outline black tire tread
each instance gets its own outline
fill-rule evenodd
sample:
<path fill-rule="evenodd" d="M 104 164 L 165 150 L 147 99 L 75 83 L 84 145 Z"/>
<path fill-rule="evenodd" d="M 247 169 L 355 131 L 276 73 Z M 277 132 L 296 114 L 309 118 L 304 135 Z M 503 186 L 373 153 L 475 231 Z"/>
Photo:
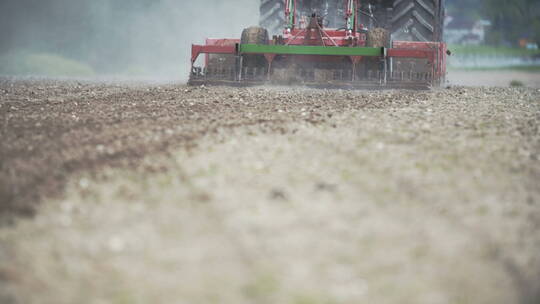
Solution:
<path fill-rule="evenodd" d="M 443 32 L 444 10 L 444 0 L 395 0 L 393 4 L 393 16 L 391 20 L 391 29 L 393 40 L 426 41 L 442 41 Z"/>
<path fill-rule="evenodd" d="M 283 28 L 285 21 L 285 17 L 284 13 L 285 9 L 285 1 L 281 0 L 261 0 L 260 9 L 260 16 L 259 25 L 262 27 L 267 28 L 272 35 L 279 34 Z"/>

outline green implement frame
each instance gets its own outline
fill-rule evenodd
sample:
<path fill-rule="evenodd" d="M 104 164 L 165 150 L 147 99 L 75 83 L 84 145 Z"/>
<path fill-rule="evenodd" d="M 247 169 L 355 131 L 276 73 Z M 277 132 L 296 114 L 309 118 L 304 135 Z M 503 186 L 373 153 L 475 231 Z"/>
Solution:
<path fill-rule="evenodd" d="M 245 44 L 238 44 L 238 54 L 265 54 L 288 55 L 311 55 L 334 56 L 359 56 L 382 57 L 386 56 L 386 51 L 384 48 L 362 47 L 341 47 L 319 46 L 308 46 L 286 45 L 267 45 Z"/>

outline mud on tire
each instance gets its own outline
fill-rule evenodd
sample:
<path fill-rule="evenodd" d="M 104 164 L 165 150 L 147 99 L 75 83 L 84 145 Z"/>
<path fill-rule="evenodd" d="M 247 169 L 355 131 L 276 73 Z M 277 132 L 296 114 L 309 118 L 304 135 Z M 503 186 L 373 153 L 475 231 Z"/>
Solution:
<path fill-rule="evenodd" d="M 367 46 L 370 47 L 384 47 L 389 48 L 390 46 L 390 34 L 386 29 L 382 28 L 374 28 L 368 32 L 367 37 Z"/>
<path fill-rule="evenodd" d="M 269 36 L 268 32 L 265 28 L 261 27 L 251 27 L 247 28 L 242 31 L 241 40 L 241 44 L 264 44 L 264 45 L 268 44 Z"/>
<path fill-rule="evenodd" d="M 241 37 L 241 44 L 252 44 L 267 45 L 269 40 L 268 32 L 265 28 L 259 27 L 250 27 L 243 30 Z M 253 67 L 265 67 L 266 61 L 263 55 L 244 55 L 244 66 Z"/>

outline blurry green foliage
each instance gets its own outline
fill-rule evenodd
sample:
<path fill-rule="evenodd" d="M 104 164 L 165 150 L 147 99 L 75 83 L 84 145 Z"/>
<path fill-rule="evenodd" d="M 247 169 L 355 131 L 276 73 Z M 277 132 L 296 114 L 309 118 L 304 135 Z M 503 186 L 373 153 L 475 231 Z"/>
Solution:
<path fill-rule="evenodd" d="M 86 64 L 54 54 L 40 53 L 32 53 L 25 51 L 18 52 L 12 52 L 0 57 L 0 74 L 9 75 L 21 75 L 44 76 L 49 76 L 58 77 L 62 76 L 73 77 L 85 77 L 92 76 L 95 74 L 93 69 Z"/>
<path fill-rule="evenodd" d="M 472 20 L 486 19 L 492 22 L 492 26 L 488 28 L 487 43 L 494 45 L 517 45 L 519 39 L 524 38 L 534 41 L 540 44 L 540 0 L 535 0 L 446 0 L 447 10 L 447 14 L 454 17 L 461 17 Z"/>
<path fill-rule="evenodd" d="M 489 43 L 497 45 L 504 44 L 516 45 L 521 38 L 526 38 L 540 43 L 540 1 L 536 0 L 483 0 L 483 12 L 484 17 L 491 21 L 492 25 L 487 38 Z"/>

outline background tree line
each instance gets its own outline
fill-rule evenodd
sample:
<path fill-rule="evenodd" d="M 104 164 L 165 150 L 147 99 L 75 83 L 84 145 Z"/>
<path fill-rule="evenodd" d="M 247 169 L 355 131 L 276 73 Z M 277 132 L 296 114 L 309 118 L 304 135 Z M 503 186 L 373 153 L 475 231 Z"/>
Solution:
<path fill-rule="evenodd" d="M 486 19 L 492 22 L 492 26 L 488 30 L 487 43 L 494 45 L 516 45 L 519 39 L 524 38 L 534 41 L 540 44 L 540 0 L 447 0 L 448 10 L 448 14 L 455 16 L 463 16 L 474 19 Z"/>

